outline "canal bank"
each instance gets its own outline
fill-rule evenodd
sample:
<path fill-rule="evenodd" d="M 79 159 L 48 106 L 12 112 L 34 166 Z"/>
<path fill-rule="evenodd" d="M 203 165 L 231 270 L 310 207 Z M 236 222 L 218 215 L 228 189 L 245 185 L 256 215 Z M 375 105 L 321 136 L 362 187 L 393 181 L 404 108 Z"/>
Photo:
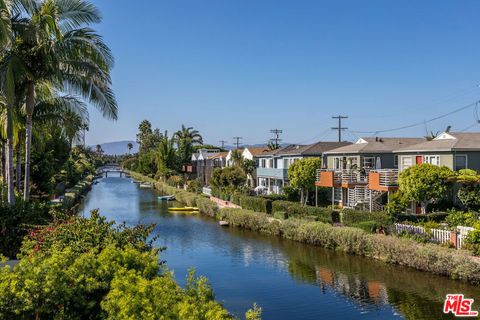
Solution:
<path fill-rule="evenodd" d="M 129 173 L 136 179 L 150 182 L 156 189 L 165 194 L 175 194 L 178 200 L 189 206 L 198 206 L 201 212 L 217 219 L 226 221 L 233 226 L 277 236 L 296 241 L 320 246 L 338 251 L 342 251 L 350 254 L 368 257 L 388 263 L 410 267 L 422 271 L 434 273 L 454 279 L 465 281 L 475 284 L 480 284 L 480 262 L 478 258 L 473 257 L 466 251 L 450 249 L 433 244 L 422 244 L 410 239 L 406 239 L 378 234 L 368 234 L 360 229 L 347 227 L 337 227 L 323 223 L 289 219 L 282 221 L 275 219 L 264 213 L 235 209 L 219 209 L 216 204 L 206 197 L 168 186 L 163 183 L 134 172 Z"/>
<path fill-rule="evenodd" d="M 156 223 L 154 233 L 159 236 L 154 245 L 167 248 L 161 254 L 161 260 L 165 260 L 169 268 L 174 271 L 178 282 L 184 285 L 186 273 L 190 267 L 196 267 L 198 273 L 206 276 L 212 285 L 218 301 L 222 301 L 228 310 L 240 317 L 255 301 L 264 309 L 264 319 L 392 319 L 400 318 L 413 319 L 441 319 L 443 301 L 447 292 L 462 292 L 468 297 L 480 299 L 480 292 L 477 287 L 443 277 L 365 258 L 284 239 L 240 228 L 220 228 L 216 220 L 204 215 L 168 213 L 168 206 L 178 206 L 179 203 L 159 202 L 157 198 L 161 193 L 155 190 L 142 188 L 128 179 L 109 176 L 93 187 L 84 202 L 82 212 L 87 216 L 90 209 L 99 209 L 109 220 L 124 221 L 130 225 Z M 474 309 L 480 309 L 476 302 Z"/>

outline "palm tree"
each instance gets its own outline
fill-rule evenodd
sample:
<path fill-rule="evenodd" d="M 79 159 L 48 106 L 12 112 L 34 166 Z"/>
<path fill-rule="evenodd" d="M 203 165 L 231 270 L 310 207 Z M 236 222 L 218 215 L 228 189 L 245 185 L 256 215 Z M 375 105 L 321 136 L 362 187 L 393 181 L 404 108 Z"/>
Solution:
<path fill-rule="evenodd" d="M 177 156 L 176 151 L 174 147 L 175 141 L 175 137 L 169 138 L 166 130 L 163 136 L 162 134 L 156 150 L 156 160 L 158 169 L 158 173 L 164 177 L 168 177 L 173 173 L 177 166 Z"/>
<path fill-rule="evenodd" d="M 127 145 L 127 147 L 130 155 L 131 151 L 132 147 L 133 149 L 133 144 L 129 142 Z"/>
<path fill-rule="evenodd" d="M 177 145 L 179 151 L 182 164 L 189 163 L 193 152 L 193 145 L 203 145 L 203 139 L 199 132 L 192 127 L 185 127 L 185 125 L 182 125 L 181 129 L 174 134 L 174 138 Z"/>
<path fill-rule="evenodd" d="M 101 155 L 103 152 L 102 146 L 99 144 L 96 145 L 96 150 L 97 154 Z"/>
<path fill-rule="evenodd" d="M 51 82 L 59 92 L 65 92 L 80 96 L 87 100 L 99 109 L 106 118 L 117 119 L 117 104 L 111 88 L 110 71 L 113 65 L 113 58 L 110 51 L 99 35 L 86 26 L 101 21 L 100 15 L 95 6 L 84 0 L 47 0 L 43 1 L 23 0 L 15 0 L 22 4 L 14 7 L 11 20 L 12 32 L 15 38 L 19 39 L 3 58 L 7 62 L 13 60 L 19 65 L 14 71 L 21 70 L 18 81 L 6 85 L 11 87 L 15 84 L 21 87 L 22 97 L 25 102 L 26 124 L 25 141 L 25 173 L 24 196 L 25 200 L 29 200 L 30 180 L 30 165 L 33 117 L 36 98 L 35 94 L 37 85 L 41 82 L 46 81 Z M 8 74 L 8 70 L 5 66 L 0 72 Z"/>

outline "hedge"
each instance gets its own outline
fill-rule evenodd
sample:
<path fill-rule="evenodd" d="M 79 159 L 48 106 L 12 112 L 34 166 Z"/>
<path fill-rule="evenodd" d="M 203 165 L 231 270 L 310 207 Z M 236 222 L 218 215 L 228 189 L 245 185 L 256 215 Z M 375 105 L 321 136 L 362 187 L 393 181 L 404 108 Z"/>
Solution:
<path fill-rule="evenodd" d="M 89 175 L 81 181 L 79 182 L 73 187 L 67 190 L 64 195 L 63 204 L 62 204 L 65 209 L 70 209 L 77 204 L 81 196 L 92 187 L 93 175 Z"/>
<path fill-rule="evenodd" d="M 360 211 L 349 209 L 344 209 L 341 214 L 341 221 L 344 225 L 349 226 L 362 222 L 369 221 L 374 221 L 380 224 L 385 225 L 391 223 L 391 218 L 389 214 L 385 212 L 378 212 Z"/>
<path fill-rule="evenodd" d="M 376 234 L 369 234 L 358 228 L 346 227 L 336 227 L 320 222 L 308 222 L 294 219 L 282 220 L 270 218 L 267 214 L 241 209 L 230 209 L 224 208 L 217 214 L 217 218 L 227 221 L 233 226 L 279 236 L 292 240 L 319 246 L 352 254 L 373 258 L 384 262 L 406 266 L 419 270 L 446 276 L 476 284 L 480 284 L 480 262 L 474 260 L 466 251 L 449 249 L 433 244 L 420 244 L 413 240 Z"/>
<path fill-rule="evenodd" d="M 272 200 L 261 197 L 242 195 L 232 195 L 231 199 L 233 203 L 234 203 L 240 206 L 244 209 L 252 210 L 257 212 L 261 212 L 271 214 L 272 212 Z"/>
<path fill-rule="evenodd" d="M 320 221 L 328 223 L 332 223 L 333 210 L 329 208 L 308 206 L 304 206 L 298 203 L 287 201 L 274 201 L 272 204 L 272 212 L 286 212 L 289 218 L 293 217 L 298 218 L 304 218 L 310 220 Z"/>
<path fill-rule="evenodd" d="M 437 222 L 443 222 L 445 219 L 449 214 L 450 213 L 445 213 L 440 213 L 420 214 L 414 215 L 416 214 L 411 214 L 395 215 L 394 219 L 399 222 L 403 222 L 407 221 L 416 223 L 432 221 Z"/>

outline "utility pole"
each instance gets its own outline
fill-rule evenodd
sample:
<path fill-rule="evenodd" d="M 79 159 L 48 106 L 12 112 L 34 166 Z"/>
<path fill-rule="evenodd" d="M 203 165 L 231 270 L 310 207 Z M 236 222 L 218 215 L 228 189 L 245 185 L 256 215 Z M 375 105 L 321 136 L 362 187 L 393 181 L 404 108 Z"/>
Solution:
<path fill-rule="evenodd" d="M 229 142 L 225 140 L 221 140 L 219 141 L 221 144 L 221 148 L 224 149 L 225 143 Z"/>
<path fill-rule="evenodd" d="M 338 130 L 338 142 L 341 142 L 342 140 L 341 136 L 342 130 L 345 130 L 349 128 L 345 127 L 342 127 L 342 119 L 346 119 L 349 117 L 347 116 L 343 116 L 340 115 L 336 116 L 332 116 L 332 119 L 338 119 L 338 127 L 332 127 L 333 130 Z"/>
<path fill-rule="evenodd" d="M 273 142 L 274 142 L 275 147 L 278 148 L 279 146 L 280 141 L 281 143 L 280 134 L 284 133 L 283 132 L 283 130 L 277 129 L 271 129 L 270 131 L 273 135 L 274 133 L 274 138 L 270 140 Z"/>
<path fill-rule="evenodd" d="M 242 137 L 237 136 L 232 138 L 235 140 L 236 140 L 235 145 L 236 145 L 236 149 L 239 149 L 240 141 L 240 140 L 244 138 Z"/>

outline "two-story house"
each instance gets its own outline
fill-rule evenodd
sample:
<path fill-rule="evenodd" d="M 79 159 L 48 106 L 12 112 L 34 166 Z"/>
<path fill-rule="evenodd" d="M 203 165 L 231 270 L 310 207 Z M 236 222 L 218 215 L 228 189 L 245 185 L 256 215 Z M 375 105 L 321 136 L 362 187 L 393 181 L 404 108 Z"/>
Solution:
<path fill-rule="evenodd" d="M 209 185 L 212 174 L 214 169 L 218 167 L 221 168 L 226 166 L 226 160 L 227 152 L 222 152 L 218 149 L 200 149 L 197 153 L 193 154 L 191 160 L 191 164 L 184 166 L 183 171 L 192 175 L 192 177 L 198 179 L 205 186 Z"/>
<path fill-rule="evenodd" d="M 318 142 L 310 145 L 291 145 L 272 151 L 262 153 L 257 156 L 258 161 L 258 165 L 256 173 L 257 177 L 257 185 L 265 187 L 268 194 L 272 193 L 279 194 L 283 193 L 283 188 L 289 183 L 288 174 L 288 167 L 299 159 L 311 157 L 317 157 L 322 158 L 326 151 L 351 144 L 350 142 Z"/>
<path fill-rule="evenodd" d="M 480 132 L 444 132 L 432 140 L 396 149 L 395 152 L 399 158 L 399 170 L 402 171 L 416 164 L 428 163 L 433 165 L 446 166 L 455 171 L 467 168 L 480 171 Z"/>
<path fill-rule="evenodd" d="M 370 138 L 360 138 L 356 143 L 325 152 L 326 159 L 323 169 L 318 169 L 316 187 L 332 187 L 332 202 L 344 207 L 359 208 L 366 210 L 381 210 L 384 204 L 388 199 L 388 192 L 398 189 L 398 156 L 393 152 L 398 149 L 408 147 L 426 141 L 422 138 Z"/>

